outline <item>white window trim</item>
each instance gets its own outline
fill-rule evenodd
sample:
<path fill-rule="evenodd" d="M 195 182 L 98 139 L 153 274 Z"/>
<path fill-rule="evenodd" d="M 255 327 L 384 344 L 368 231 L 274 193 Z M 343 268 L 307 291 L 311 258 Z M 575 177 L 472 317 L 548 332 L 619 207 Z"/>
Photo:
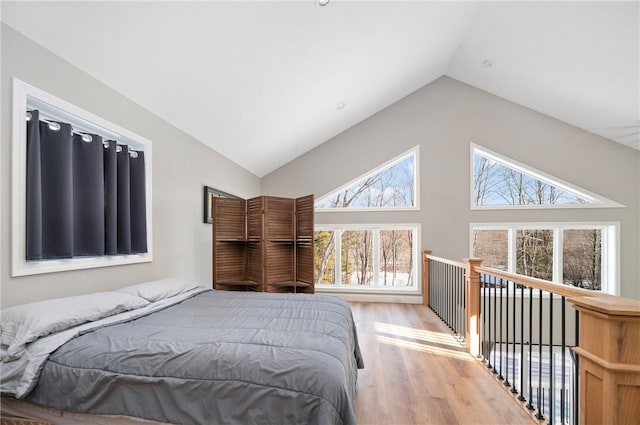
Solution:
<path fill-rule="evenodd" d="M 366 293 L 369 294 L 420 295 L 422 290 L 420 246 L 421 225 L 418 223 L 377 223 L 375 224 L 316 224 L 314 231 L 319 231 L 324 230 L 337 232 L 344 230 L 414 230 L 413 256 L 414 260 L 413 263 L 414 283 L 413 287 L 405 287 L 391 286 L 389 287 L 369 285 L 350 285 L 342 284 L 340 278 L 341 268 L 335 267 L 334 284 L 315 284 L 316 292 Z M 373 256 L 373 261 L 374 265 L 379 265 L 379 238 L 374 231 Z M 341 238 L 335 237 L 336 264 L 341 264 L 341 252 L 340 248 Z M 376 280 L 378 276 L 374 274 Z"/>
<path fill-rule="evenodd" d="M 554 209 L 577 208 L 619 208 L 626 206 L 619 203 L 575 185 L 558 178 L 488 149 L 474 143 L 470 141 L 470 202 L 471 210 L 492 210 L 515 209 Z M 566 191 L 573 193 L 590 202 L 585 204 L 559 204 L 537 205 L 474 205 L 474 186 L 475 182 L 474 157 L 475 153 L 497 162 L 525 174 Z"/>
<path fill-rule="evenodd" d="M 416 211 L 420 210 L 420 201 L 419 197 L 420 191 L 419 184 L 420 186 L 420 168 L 419 164 L 420 150 L 420 146 L 418 145 L 410 149 L 371 170 L 368 171 L 351 180 L 347 183 L 323 195 L 316 200 L 316 204 L 324 201 L 336 193 L 342 191 L 360 180 L 377 173 L 382 169 L 394 165 L 412 154 L 414 155 L 414 206 L 410 207 L 375 207 L 343 208 L 322 208 L 316 207 L 314 212 L 349 212 L 402 211 Z"/>
<path fill-rule="evenodd" d="M 12 120 L 12 242 L 11 248 L 12 256 L 12 276 L 20 276 L 65 271 L 136 263 L 151 262 L 153 243 L 152 232 L 152 145 L 151 141 L 41 90 L 13 77 Z M 31 261 L 25 260 L 26 238 L 26 130 L 25 119 L 28 105 L 36 106 L 45 111 L 54 111 L 55 116 L 72 124 L 77 124 L 88 130 L 110 136 L 139 150 L 143 150 L 145 154 L 147 244 L 148 252 L 140 254 L 87 257 L 78 257 L 66 259 Z"/>
<path fill-rule="evenodd" d="M 515 273 L 516 257 L 515 249 L 516 243 L 516 230 L 525 229 L 548 229 L 554 231 L 553 250 L 553 283 L 562 284 L 562 272 L 563 268 L 562 257 L 562 230 L 598 229 L 602 230 L 602 259 L 601 266 L 602 288 L 600 292 L 615 295 L 620 295 L 620 263 L 619 259 L 620 247 L 620 222 L 511 222 L 507 223 L 469 223 L 469 255 L 473 257 L 473 230 L 508 230 L 508 272 Z"/>

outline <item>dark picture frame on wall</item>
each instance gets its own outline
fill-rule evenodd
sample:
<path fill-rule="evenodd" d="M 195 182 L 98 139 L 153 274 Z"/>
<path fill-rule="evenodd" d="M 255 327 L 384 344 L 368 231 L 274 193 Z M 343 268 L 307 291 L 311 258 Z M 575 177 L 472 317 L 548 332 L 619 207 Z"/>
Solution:
<path fill-rule="evenodd" d="M 219 197 L 237 199 L 242 199 L 239 197 L 225 192 L 208 186 L 204 186 L 203 195 L 203 222 L 209 224 L 213 222 L 212 209 L 212 199 Z"/>

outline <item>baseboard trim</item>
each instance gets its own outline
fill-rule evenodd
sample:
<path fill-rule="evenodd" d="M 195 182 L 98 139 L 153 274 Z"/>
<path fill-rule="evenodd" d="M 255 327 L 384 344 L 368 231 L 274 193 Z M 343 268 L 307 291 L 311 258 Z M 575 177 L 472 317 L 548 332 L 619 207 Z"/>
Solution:
<path fill-rule="evenodd" d="M 315 292 L 324 295 L 334 295 L 347 301 L 362 302 L 400 303 L 413 304 L 422 304 L 423 300 L 422 295 L 412 295 L 390 294 L 364 294 L 354 293 L 319 291 Z"/>

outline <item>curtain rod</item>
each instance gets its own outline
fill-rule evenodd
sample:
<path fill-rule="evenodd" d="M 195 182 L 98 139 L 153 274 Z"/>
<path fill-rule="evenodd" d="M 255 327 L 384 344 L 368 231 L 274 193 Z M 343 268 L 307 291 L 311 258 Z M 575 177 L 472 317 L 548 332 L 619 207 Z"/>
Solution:
<path fill-rule="evenodd" d="M 49 128 L 53 131 L 59 131 L 61 128 L 60 124 L 53 118 L 39 111 L 40 116 L 38 120 L 48 124 Z M 93 137 L 89 134 L 81 131 L 77 129 L 72 126 L 72 133 L 80 136 L 84 142 L 90 143 L 93 141 Z M 113 140 L 116 144 L 116 152 L 122 152 L 122 147 L 116 140 L 98 135 L 99 136 L 105 139 L 102 143 L 104 148 L 108 148 L 109 146 L 108 140 Z M 26 112 L 26 121 L 30 121 L 33 117 L 31 109 Z M 134 150 L 129 150 L 130 157 L 137 158 L 139 154 Z M 48 118 L 43 118 L 44 115 Z"/>

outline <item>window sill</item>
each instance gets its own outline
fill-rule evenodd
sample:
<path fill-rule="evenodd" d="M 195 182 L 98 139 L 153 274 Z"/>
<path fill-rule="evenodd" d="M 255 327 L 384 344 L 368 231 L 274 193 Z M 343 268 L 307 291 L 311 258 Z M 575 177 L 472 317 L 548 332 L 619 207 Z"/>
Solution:
<path fill-rule="evenodd" d="M 122 265 L 148 262 L 152 262 L 152 254 L 149 252 L 144 254 L 138 254 L 114 256 L 94 257 L 80 257 L 65 259 L 34 261 L 30 261 L 18 260 L 14 262 L 12 270 L 12 276 L 22 276 L 58 272 L 84 269 Z"/>

